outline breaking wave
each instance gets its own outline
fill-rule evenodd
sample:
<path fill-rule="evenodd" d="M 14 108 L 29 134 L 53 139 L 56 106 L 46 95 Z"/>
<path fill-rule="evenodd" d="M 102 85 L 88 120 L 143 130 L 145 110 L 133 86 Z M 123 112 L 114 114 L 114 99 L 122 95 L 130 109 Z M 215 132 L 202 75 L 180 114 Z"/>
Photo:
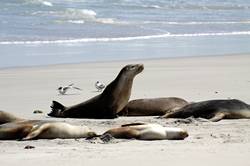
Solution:
<path fill-rule="evenodd" d="M 182 22 L 173 22 L 157 21 L 145 21 L 142 23 L 147 24 L 161 24 L 176 25 L 208 25 L 212 24 L 210 25 L 225 24 L 250 24 L 250 20 L 245 20 L 247 21 L 212 21 L 206 22 L 198 21 Z"/>
<path fill-rule="evenodd" d="M 30 4 L 34 4 L 47 6 L 52 7 L 53 5 L 51 2 L 43 0 L 24 0 L 25 3 Z"/>
<path fill-rule="evenodd" d="M 240 31 L 238 32 L 228 32 L 208 33 L 203 33 L 183 34 L 172 34 L 168 33 L 159 35 L 152 35 L 142 36 L 126 37 L 106 38 L 84 38 L 74 39 L 58 40 L 54 40 L 34 41 L 4 41 L 0 42 L 0 45 L 12 45 L 31 44 L 58 44 L 77 43 L 97 42 L 108 42 L 123 41 L 142 40 L 155 39 L 159 38 L 178 37 L 193 37 L 212 36 L 227 36 L 246 35 L 250 35 L 250 31 Z"/>

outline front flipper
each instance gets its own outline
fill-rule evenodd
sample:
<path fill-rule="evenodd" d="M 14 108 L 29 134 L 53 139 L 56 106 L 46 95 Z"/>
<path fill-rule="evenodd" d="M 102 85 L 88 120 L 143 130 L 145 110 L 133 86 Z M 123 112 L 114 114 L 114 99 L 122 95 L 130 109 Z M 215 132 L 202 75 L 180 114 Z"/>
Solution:
<path fill-rule="evenodd" d="M 39 125 L 34 126 L 30 133 L 25 137 L 22 139 L 23 141 L 28 140 L 30 140 L 38 138 L 39 136 L 40 135 L 46 131 L 48 130 L 49 126 L 49 124 L 44 124 L 40 126 L 37 126 Z"/>
<path fill-rule="evenodd" d="M 216 113 L 212 118 L 208 119 L 213 122 L 217 122 L 221 120 L 225 117 L 225 114 L 221 112 Z"/>
<path fill-rule="evenodd" d="M 134 129 L 127 127 L 120 127 L 122 128 L 117 128 L 111 129 L 105 132 L 102 137 L 106 137 L 104 136 L 108 134 L 115 138 L 120 139 L 139 139 L 140 135 L 140 131 L 136 130 L 138 129 Z"/>

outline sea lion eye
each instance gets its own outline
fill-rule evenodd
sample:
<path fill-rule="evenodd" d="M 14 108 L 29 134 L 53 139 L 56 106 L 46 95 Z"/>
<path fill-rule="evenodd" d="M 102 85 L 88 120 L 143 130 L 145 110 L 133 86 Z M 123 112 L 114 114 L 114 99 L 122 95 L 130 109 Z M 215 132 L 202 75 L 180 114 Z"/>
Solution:
<path fill-rule="evenodd" d="M 130 70 L 136 69 L 135 68 L 135 66 L 130 66 Z"/>

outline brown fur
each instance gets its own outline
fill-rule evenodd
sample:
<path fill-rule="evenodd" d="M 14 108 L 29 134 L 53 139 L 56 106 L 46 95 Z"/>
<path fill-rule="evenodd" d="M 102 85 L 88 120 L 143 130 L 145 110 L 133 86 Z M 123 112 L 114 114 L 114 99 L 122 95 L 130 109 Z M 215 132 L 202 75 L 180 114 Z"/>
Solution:
<path fill-rule="evenodd" d="M 163 115 L 167 113 L 173 112 L 178 109 L 188 104 L 188 102 L 183 99 L 175 97 L 170 97 L 166 98 L 159 98 L 139 99 L 130 101 L 127 105 L 118 115 L 121 116 L 159 116 Z"/>
<path fill-rule="evenodd" d="M 129 127 L 119 127 L 121 128 L 117 128 L 111 129 L 104 133 L 105 134 L 103 135 L 108 134 L 112 135 L 114 138 L 123 139 L 131 139 L 133 138 L 138 139 L 140 134 L 141 133 L 137 130 L 132 129 Z"/>

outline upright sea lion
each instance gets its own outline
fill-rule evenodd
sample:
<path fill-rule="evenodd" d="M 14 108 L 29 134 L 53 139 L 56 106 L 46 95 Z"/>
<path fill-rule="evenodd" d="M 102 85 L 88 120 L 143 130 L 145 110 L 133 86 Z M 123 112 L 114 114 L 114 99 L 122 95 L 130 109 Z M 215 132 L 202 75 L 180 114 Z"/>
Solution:
<path fill-rule="evenodd" d="M 183 99 L 174 97 L 169 97 L 167 98 L 157 98 L 141 99 L 133 100 L 129 101 L 129 102 L 123 110 L 118 113 L 119 116 L 160 116 L 174 111 L 188 104 L 188 102 Z"/>
<path fill-rule="evenodd" d="M 96 134 L 87 127 L 85 126 L 77 126 L 73 125 L 63 122 L 58 122 L 39 120 L 27 120 L 15 117 L 15 116 L 6 112 L 1 111 L 0 114 L 0 119 L 4 119 L 5 118 L 9 120 L 5 123 L 0 125 L 0 140 L 16 140 L 16 139 L 20 140 L 41 139 L 50 139 L 61 138 L 65 139 L 70 138 L 79 138 L 92 137 L 96 135 Z"/>
<path fill-rule="evenodd" d="M 189 104 L 178 110 L 172 113 L 168 113 L 161 117 L 166 118 L 187 118 L 192 116 L 196 118 L 199 117 L 208 119 L 215 122 L 220 120 L 223 119 L 235 119 L 246 118 L 250 118 L 250 106 L 247 104 L 239 100 L 234 99 L 230 100 L 213 100 L 205 101 L 194 103 Z"/>
<path fill-rule="evenodd" d="M 122 69 L 118 75 L 104 90 L 101 94 L 94 97 L 86 101 L 79 104 L 67 107 L 55 101 L 54 100 L 51 106 L 52 110 L 48 115 L 54 117 L 58 117 L 81 118 L 96 118 L 100 119 L 109 118 L 117 118 L 117 113 L 121 111 L 127 104 L 131 94 L 131 90 L 133 82 L 134 77 L 141 72 L 144 68 L 142 64 L 136 64 L 134 65 L 128 65 L 122 68 Z"/>
<path fill-rule="evenodd" d="M 14 115 L 7 112 L 3 111 L 0 110 L 0 125 L 6 123 L 10 122 L 24 120 L 20 118 L 19 118 Z"/>
<path fill-rule="evenodd" d="M 166 139 L 171 140 L 181 140 L 185 139 L 188 135 L 187 131 L 183 129 L 179 128 L 174 128 L 164 127 L 158 124 L 140 123 L 130 123 L 132 124 L 127 124 L 123 125 L 120 127 L 108 130 L 102 135 L 104 136 L 108 134 L 109 134 L 115 138 L 130 139 L 135 138 L 133 139 L 146 140 L 162 140 Z"/>

